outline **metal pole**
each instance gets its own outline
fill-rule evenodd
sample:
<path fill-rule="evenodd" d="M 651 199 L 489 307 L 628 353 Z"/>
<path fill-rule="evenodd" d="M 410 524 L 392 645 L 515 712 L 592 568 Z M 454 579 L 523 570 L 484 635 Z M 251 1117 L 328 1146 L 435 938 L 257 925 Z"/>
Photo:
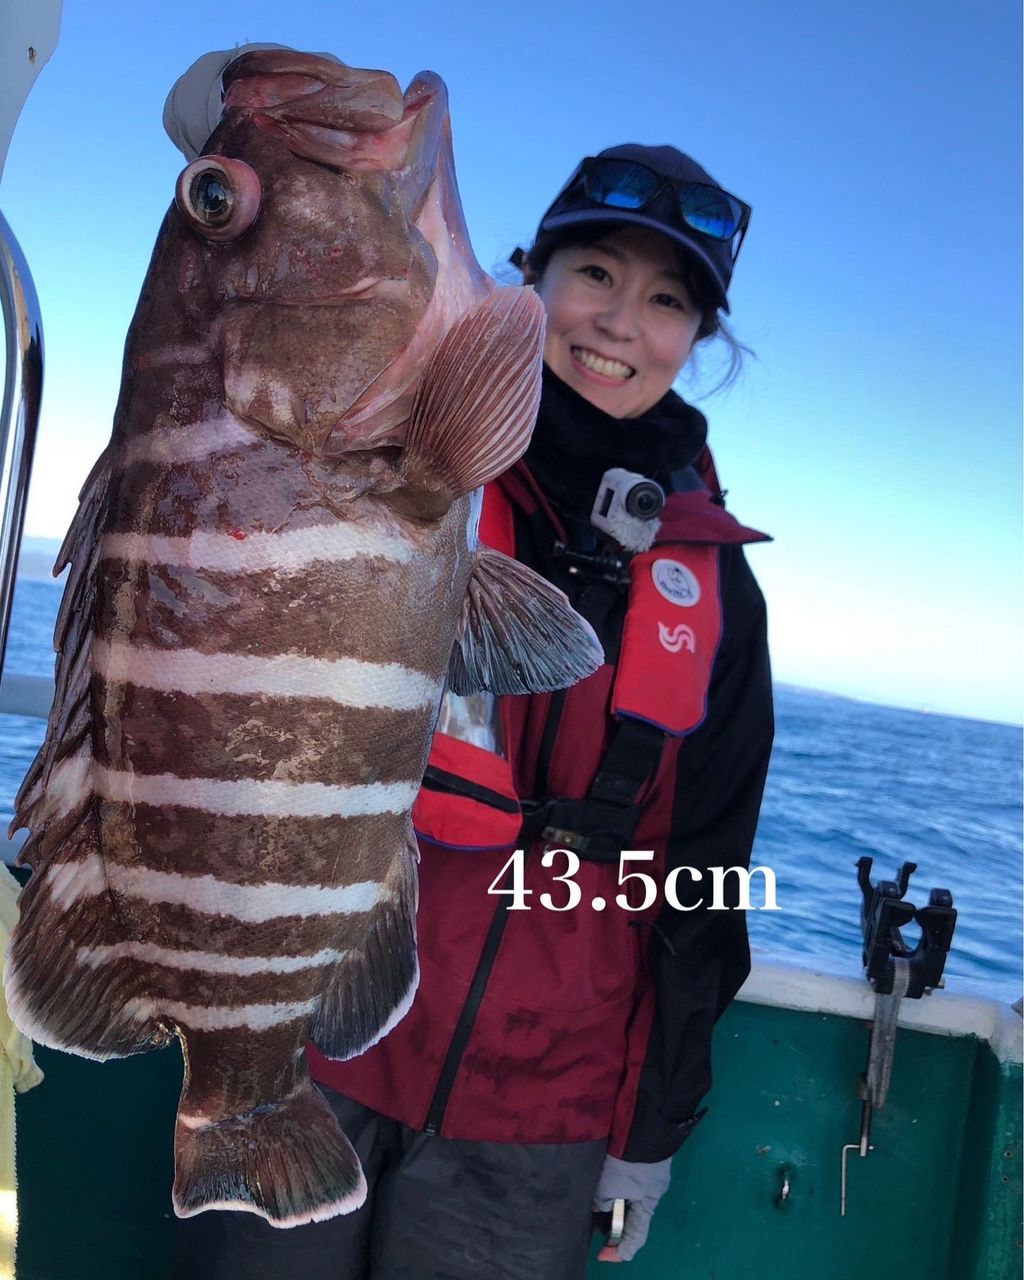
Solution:
<path fill-rule="evenodd" d="M 0 406 L 0 675 L 6 650 L 16 568 L 36 438 L 42 390 L 43 338 L 38 299 L 25 259 L 7 221 L 0 212 L 0 306 L 3 310 L 6 356 L 3 400 Z"/>

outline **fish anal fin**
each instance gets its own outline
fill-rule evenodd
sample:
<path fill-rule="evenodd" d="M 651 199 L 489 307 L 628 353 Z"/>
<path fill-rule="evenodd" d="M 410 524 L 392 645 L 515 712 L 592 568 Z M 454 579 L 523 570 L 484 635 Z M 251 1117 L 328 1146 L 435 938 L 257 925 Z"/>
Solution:
<path fill-rule="evenodd" d="M 417 895 L 415 839 L 410 829 L 406 843 L 385 881 L 385 897 L 373 911 L 363 946 L 347 955 L 335 969 L 310 1030 L 310 1040 L 326 1057 L 342 1061 L 358 1055 L 379 1041 L 409 1010 L 419 981 L 415 929 Z"/>
<path fill-rule="evenodd" d="M 494 291 L 481 303 L 455 323 L 432 356 L 415 397 L 399 472 L 400 484 L 393 494 L 381 497 L 402 510 L 432 519 L 443 513 L 455 498 L 473 490 L 506 471 L 525 451 L 531 436 L 539 402 L 544 328 L 544 306 L 531 288 L 509 287 Z"/>
<path fill-rule="evenodd" d="M 604 661 L 603 649 L 589 624 L 571 608 L 565 594 L 524 565 L 499 552 L 482 546 L 467 588 L 460 628 L 449 670 L 449 686 L 455 694 L 465 695 L 486 690 L 499 695 L 549 691 L 569 686 L 597 670 Z"/>

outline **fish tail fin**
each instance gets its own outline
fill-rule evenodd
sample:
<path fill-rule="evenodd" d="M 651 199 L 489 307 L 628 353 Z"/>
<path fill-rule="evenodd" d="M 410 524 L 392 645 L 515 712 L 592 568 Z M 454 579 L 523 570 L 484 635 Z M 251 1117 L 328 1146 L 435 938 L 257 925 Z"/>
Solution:
<path fill-rule="evenodd" d="M 62 843 L 59 852 L 36 869 L 19 897 L 20 918 L 12 934 L 4 971 L 4 988 L 11 1017 L 22 1032 L 42 1045 L 100 1060 L 131 1055 L 166 1045 L 173 1036 L 142 1000 L 130 967 L 120 960 L 113 941 L 126 935 L 106 880 L 95 821 L 88 811 Z"/>
<path fill-rule="evenodd" d="M 384 884 L 382 899 L 374 909 L 363 946 L 349 953 L 338 965 L 330 979 L 310 1031 L 310 1040 L 325 1056 L 339 1061 L 354 1057 L 378 1042 L 400 1021 L 412 1004 L 419 980 L 415 928 L 417 893 L 415 836 L 409 830 L 406 845 L 395 860 Z"/>
<path fill-rule="evenodd" d="M 433 355 L 416 394 L 401 462 L 402 488 L 381 498 L 423 516 L 442 514 L 456 497 L 474 490 L 507 470 L 524 452 L 530 440 L 540 397 L 545 308 L 531 288 L 509 287 L 494 292 L 454 324 Z"/>
<path fill-rule="evenodd" d="M 278 1228 L 319 1221 L 355 1210 L 365 1201 L 367 1187 L 359 1160 L 324 1097 L 306 1076 L 289 1098 L 259 1106 L 246 1113 L 228 1116 L 204 1124 L 201 1120 L 202 1100 L 192 1098 L 187 1084 L 183 1092 L 175 1134 L 175 1174 L 172 1200 L 176 1214 L 184 1219 L 214 1208 L 256 1213 Z"/>

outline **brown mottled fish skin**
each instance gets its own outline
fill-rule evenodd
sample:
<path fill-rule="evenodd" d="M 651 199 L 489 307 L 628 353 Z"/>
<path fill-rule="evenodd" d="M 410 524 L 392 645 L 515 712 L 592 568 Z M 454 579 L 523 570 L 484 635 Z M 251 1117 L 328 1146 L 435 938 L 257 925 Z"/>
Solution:
<path fill-rule="evenodd" d="M 471 254 L 454 183 L 443 83 L 427 72 L 403 96 L 391 76 L 272 50 L 243 56 L 227 72 L 225 117 L 206 150 L 256 172 L 263 192 L 258 218 L 235 238 L 208 239 L 176 205 L 166 215 L 126 347 L 124 379 L 111 443 L 91 475 L 60 559 L 73 565 L 57 629 L 57 693 L 46 740 L 19 794 L 15 824 L 32 828 L 23 857 L 34 866 L 4 979 L 16 1021 L 38 1041 L 100 1059 L 143 1051 L 180 1038 L 187 1072 L 176 1128 L 175 1211 L 184 1216 L 217 1206 L 252 1211 L 281 1226 L 328 1217 L 361 1204 L 366 1189 L 356 1157 L 306 1074 L 307 1038 L 336 1058 L 362 1052 L 401 1017 L 415 993 L 415 844 L 408 813 L 419 786 L 476 556 L 476 488 L 525 449 L 536 405 L 542 328 L 539 304 L 528 291 L 496 291 Z M 439 414 L 466 429 L 466 447 L 434 440 L 435 411 L 464 367 L 475 402 Z"/>

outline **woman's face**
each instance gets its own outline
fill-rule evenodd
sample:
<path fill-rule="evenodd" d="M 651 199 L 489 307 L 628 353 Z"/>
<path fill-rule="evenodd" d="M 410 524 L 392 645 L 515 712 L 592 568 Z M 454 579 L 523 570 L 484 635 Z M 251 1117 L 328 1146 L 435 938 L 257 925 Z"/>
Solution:
<path fill-rule="evenodd" d="M 608 235 L 588 247 L 570 246 L 555 252 L 535 287 L 547 310 L 547 324 L 544 359 L 553 372 L 592 404 L 617 419 L 641 416 L 667 393 L 691 352 L 702 318 L 692 302 L 678 270 L 678 260 L 674 242 L 658 232 L 640 227 L 610 229 Z"/>

